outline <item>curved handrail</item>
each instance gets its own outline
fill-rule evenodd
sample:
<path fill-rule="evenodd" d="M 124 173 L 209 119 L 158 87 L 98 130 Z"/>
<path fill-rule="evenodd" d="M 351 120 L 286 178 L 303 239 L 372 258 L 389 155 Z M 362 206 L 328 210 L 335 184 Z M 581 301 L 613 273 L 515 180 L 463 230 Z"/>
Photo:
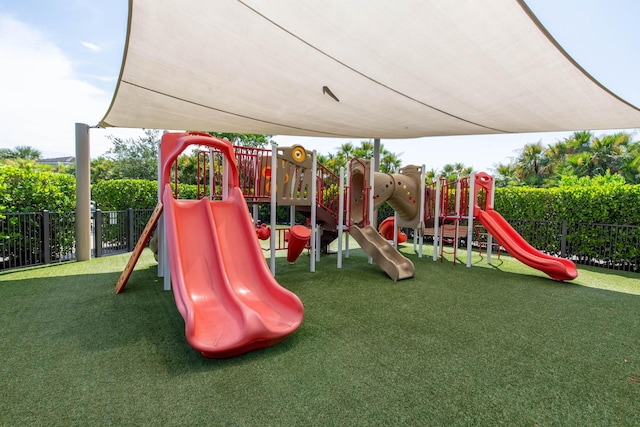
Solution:
<path fill-rule="evenodd" d="M 188 145 L 202 145 L 220 150 L 228 161 L 229 183 L 230 187 L 239 187 L 239 177 L 237 167 L 235 160 L 235 152 L 232 145 L 229 141 L 216 138 L 208 134 L 199 132 L 180 132 L 176 133 L 167 133 L 163 135 L 161 149 L 161 179 L 163 189 L 170 181 L 171 167 L 173 163 Z"/>

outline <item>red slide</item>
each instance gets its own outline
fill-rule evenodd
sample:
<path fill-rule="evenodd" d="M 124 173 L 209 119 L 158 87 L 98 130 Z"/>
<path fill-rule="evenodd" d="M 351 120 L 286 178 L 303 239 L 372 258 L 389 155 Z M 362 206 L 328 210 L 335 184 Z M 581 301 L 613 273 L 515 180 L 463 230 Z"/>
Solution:
<path fill-rule="evenodd" d="M 177 200 L 173 197 L 166 172 L 163 199 L 172 285 L 177 307 L 185 322 L 186 338 L 190 345 L 207 357 L 220 358 L 233 356 L 279 343 L 298 328 L 302 321 L 304 308 L 298 297 L 278 284 L 271 274 L 263 254 L 243 196 L 237 184 L 237 171 L 234 164 L 230 166 L 232 178 L 227 199 L 223 201 L 199 200 Z M 191 143 L 212 145 L 224 152 L 227 157 L 235 159 L 231 146 L 228 142 L 207 137 L 199 136 Z M 163 165 L 170 165 L 175 153 L 180 152 L 187 143 L 180 141 L 175 147 L 170 144 L 177 138 L 169 136 L 166 151 L 172 151 Z M 179 134 L 179 138 L 194 139 L 186 134 Z"/>
<path fill-rule="evenodd" d="M 505 247 L 510 254 L 523 263 L 545 273 L 555 280 L 563 281 L 575 279 L 578 275 L 577 269 L 574 263 L 570 260 L 548 255 L 534 248 L 520 236 L 517 232 L 498 212 L 493 209 L 482 210 L 478 205 L 475 209 L 477 219 L 498 242 L 501 246 Z"/>

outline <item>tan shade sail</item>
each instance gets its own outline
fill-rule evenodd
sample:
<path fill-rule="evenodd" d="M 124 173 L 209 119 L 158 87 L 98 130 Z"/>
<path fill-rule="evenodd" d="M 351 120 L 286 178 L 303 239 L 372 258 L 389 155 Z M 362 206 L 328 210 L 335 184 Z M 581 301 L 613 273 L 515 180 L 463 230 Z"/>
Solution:
<path fill-rule="evenodd" d="M 521 0 L 400 0 L 388 1 L 360 0 L 130 0 L 129 28 L 124 63 L 112 104 L 100 125 L 106 126 L 177 129 L 282 135 L 400 138 L 427 136 L 628 128 L 640 127 L 640 111 L 608 91 L 585 72 L 557 45 Z"/>

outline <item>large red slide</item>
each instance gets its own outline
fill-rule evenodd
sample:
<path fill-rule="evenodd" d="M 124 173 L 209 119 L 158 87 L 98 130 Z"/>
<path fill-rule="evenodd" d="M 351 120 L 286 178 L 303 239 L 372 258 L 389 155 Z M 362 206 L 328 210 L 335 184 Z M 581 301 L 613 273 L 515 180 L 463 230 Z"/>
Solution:
<path fill-rule="evenodd" d="M 199 200 L 175 200 L 168 181 L 170 164 L 186 146 L 192 144 L 209 145 L 221 150 L 227 159 L 235 159 L 231 143 L 202 135 L 180 134 L 165 134 L 162 147 L 165 218 L 172 285 L 177 307 L 185 322 L 186 338 L 190 345 L 207 357 L 228 357 L 275 344 L 283 340 L 301 324 L 304 308 L 298 297 L 278 284 L 269 271 L 255 232 L 246 203 L 238 186 L 237 170 L 234 163 L 230 165 L 229 194 L 225 201 Z"/>
<path fill-rule="evenodd" d="M 514 257 L 528 266 L 535 268 L 545 273 L 555 280 L 563 281 L 575 279 L 578 274 L 575 264 L 570 260 L 563 258 L 551 256 L 540 251 L 531 246 L 498 212 L 491 208 L 483 210 L 477 205 L 475 209 L 476 218 L 497 241 L 502 246 Z"/>

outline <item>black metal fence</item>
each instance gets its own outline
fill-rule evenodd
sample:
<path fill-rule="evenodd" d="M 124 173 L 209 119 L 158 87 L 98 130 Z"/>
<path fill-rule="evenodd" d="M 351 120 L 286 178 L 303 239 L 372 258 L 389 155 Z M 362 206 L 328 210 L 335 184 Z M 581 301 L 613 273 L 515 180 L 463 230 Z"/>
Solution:
<path fill-rule="evenodd" d="M 546 253 L 571 259 L 578 264 L 594 266 L 624 271 L 640 272 L 640 226 L 585 223 L 576 223 L 565 221 L 540 221 L 516 219 L 506 219 L 521 236 L 534 247 Z"/>
<path fill-rule="evenodd" d="M 39 265 L 67 261 L 76 259 L 75 246 L 75 212 L 61 213 L 43 211 L 28 213 L 8 213 L 0 214 L 0 270 Z M 128 209 L 124 211 L 94 211 L 91 225 L 92 237 L 92 256 L 97 257 L 132 251 L 152 213 L 153 209 Z"/>
<path fill-rule="evenodd" d="M 93 232 L 94 239 L 93 250 L 93 255 L 97 257 L 132 251 L 154 209 L 130 209 L 123 211 L 107 211 L 103 212 L 99 210 L 95 211 L 92 223 L 94 227 Z"/>
<path fill-rule="evenodd" d="M 564 221 L 540 221 L 516 219 L 507 220 L 533 247 L 547 253 L 572 259 L 575 263 L 625 271 L 640 272 L 640 226 L 576 223 Z M 12 213 L 0 214 L 0 270 L 75 260 L 75 212 L 57 213 L 43 211 L 32 213 Z M 152 213 L 152 209 L 128 209 L 123 211 L 94 211 L 92 223 L 93 243 L 92 256 L 98 257 L 132 251 Z"/>

